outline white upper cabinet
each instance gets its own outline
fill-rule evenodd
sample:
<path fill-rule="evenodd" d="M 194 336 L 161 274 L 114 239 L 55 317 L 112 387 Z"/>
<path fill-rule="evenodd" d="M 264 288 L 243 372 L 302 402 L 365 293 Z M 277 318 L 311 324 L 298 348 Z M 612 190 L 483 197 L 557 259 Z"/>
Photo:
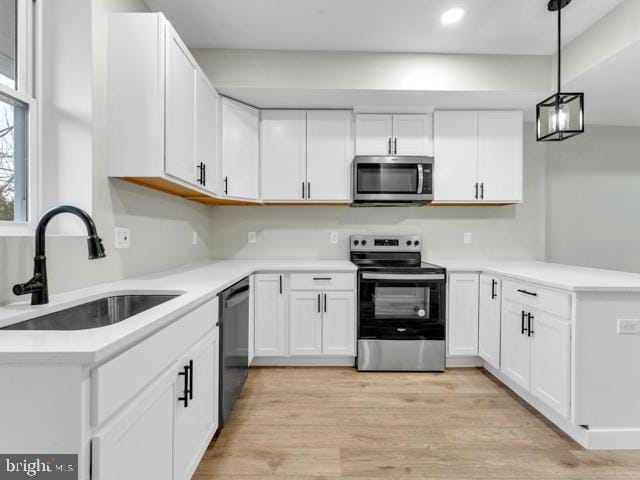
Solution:
<path fill-rule="evenodd" d="M 198 72 L 196 95 L 196 159 L 197 181 L 204 188 L 215 195 L 219 192 L 219 96 L 207 78 L 202 72 Z"/>
<path fill-rule="evenodd" d="M 434 115 L 434 201 L 476 201 L 477 180 L 478 176 L 477 162 L 478 140 L 478 117 L 477 112 L 469 111 L 437 111 Z"/>
<path fill-rule="evenodd" d="M 353 155 L 353 146 L 351 130 L 351 112 L 338 110 L 326 111 L 309 111 L 263 110 L 261 125 L 261 186 L 262 200 L 276 202 L 288 201 L 305 202 L 345 202 L 350 200 L 350 168 Z"/>
<path fill-rule="evenodd" d="M 393 124 L 392 115 L 382 114 L 356 114 L 356 155 L 390 155 L 392 152 L 392 134 Z"/>
<path fill-rule="evenodd" d="M 480 111 L 478 119 L 478 179 L 481 184 L 482 201 L 510 201 L 517 202 L 522 201 L 523 136 L 523 117 L 521 111 Z"/>
<path fill-rule="evenodd" d="M 420 156 L 433 156 L 432 114 L 356 114 L 356 155 L 397 155 Z"/>
<path fill-rule="evenodd" d="M 167 173 L 187 182 L 196 183 L 196 155 L 195 151 L 196 133 L 196 89 L 197 67 L 186 47 L 170 24 L 166 26 L 166 72 L 165 149 L 165 167 Z"/>
<path fill-rule="evenodd" d="M 222 194 L 229 197 L 241 199 L 257 200 L 259 196 L 259 110 L 245 104 L 226 98 L 221 99 L 222 149 Z"/>
<path fill-rule="evenodd" d="M 522 113 L 515 111 L 461 111 L 437 111 L 434 115 L 434 201 L 456 203 L 518 203 L 522 201 L 523 125 Z"/>
<path fill-rule="evenodd" d="M 302 199 L 306 189 L 306 153 L 307 147 L 306 120 L 306 112 L 295 110 L 291 111 L 283 110 L 263 110 L 261 124 L 261 192 L 263 200 L 274 200 L 289 201 Z"/>
<path fill-rule="evenodd" d="M 308 199 L 312 201 L 350 201 L 350 168 L 353 155 L 353 147 L 351 130 L 352 120 L 351 111 L 308 111 L 307 116 L 307 176 L 308 186 L 306 194 Z"/>
<path fill-rule="evenodd" d="M 432 115 L 428 114 L 393 114 L 393 155 L 419 156 L 433 156 L 433 128 Z"/>

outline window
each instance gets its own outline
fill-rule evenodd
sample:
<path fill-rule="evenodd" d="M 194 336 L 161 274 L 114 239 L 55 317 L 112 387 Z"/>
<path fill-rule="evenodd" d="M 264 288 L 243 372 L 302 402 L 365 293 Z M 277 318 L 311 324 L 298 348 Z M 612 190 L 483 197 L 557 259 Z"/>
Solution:
<path fill-rule="evenodd" d="M 34 105 L 31 81 L 31 4 L 31 0 L 0 0 L 0 225 L 23 223 L 29 221 L 29 188 L 30 184 L 29 165 L 29 137 L 34 132 L 29 131 L 30 122 L 29 117 Z"/>

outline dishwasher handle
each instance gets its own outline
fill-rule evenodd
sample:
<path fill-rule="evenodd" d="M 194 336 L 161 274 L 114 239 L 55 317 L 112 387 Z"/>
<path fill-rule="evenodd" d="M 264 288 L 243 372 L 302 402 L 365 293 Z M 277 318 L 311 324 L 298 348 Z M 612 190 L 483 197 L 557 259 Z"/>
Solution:
<path fill-rule="evenodd" d="M 249 290 L 250 288 L 248 284 L 237 289 L 230 294 L 225 300 L 225 308 L 230 308 L 235 306 L 245 301 L 249 298 Z"/>

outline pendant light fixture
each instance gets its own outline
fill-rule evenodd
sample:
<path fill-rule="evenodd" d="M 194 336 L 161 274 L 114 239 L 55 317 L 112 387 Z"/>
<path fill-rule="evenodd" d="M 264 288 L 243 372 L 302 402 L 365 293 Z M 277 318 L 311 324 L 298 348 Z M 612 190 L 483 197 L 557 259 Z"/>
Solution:
<path fill-rule="evenodd" d="M 569 93 L 561 91 L 561 12 L 572 0 L 549 0 L 547 9 L 552 12 L 557 11 L 558 51 L 557 58 L 558 62 L 557 69 L 557 92 L 541 102 L 536 106 L 537 136 L 537 141 L 561 141 L 575 136 L 584 132 L 584 93 Z"/>

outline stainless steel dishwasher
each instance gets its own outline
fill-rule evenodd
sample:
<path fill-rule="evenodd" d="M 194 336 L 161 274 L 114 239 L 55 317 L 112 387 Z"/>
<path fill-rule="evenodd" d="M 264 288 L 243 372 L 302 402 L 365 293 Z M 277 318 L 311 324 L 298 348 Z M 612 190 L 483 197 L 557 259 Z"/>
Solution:
<path fill-rule="evenodd" d="M 219 296 L 220 320 L 219 320 L 221 344 L 220 353 L 220 374 L 219 397 L 220 427 L 224 426 L 242 390 L 248 374 L 248 341 L 250 288 L 249 279 L 245 278 L 222 292 Z"/>

